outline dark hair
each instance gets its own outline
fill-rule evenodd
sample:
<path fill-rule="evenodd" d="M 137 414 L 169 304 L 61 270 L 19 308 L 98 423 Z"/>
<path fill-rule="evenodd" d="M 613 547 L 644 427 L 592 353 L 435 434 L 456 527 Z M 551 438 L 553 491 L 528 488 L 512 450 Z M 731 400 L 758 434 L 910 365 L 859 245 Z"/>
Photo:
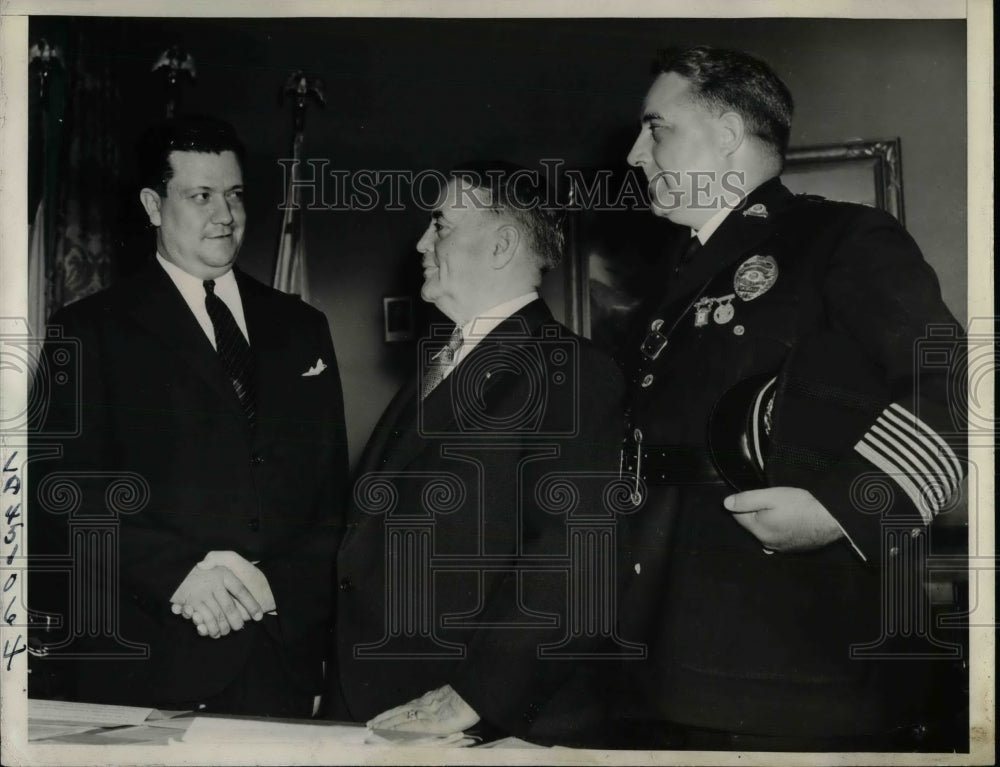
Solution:
<path fill-rule="evenodd" d="M 565 243 L 564 224 L 565 216 L 563 207 L 550 198 L 547 184 L 539 171 L 504 161 L 475 162 L 462 163 L 451 170 L 449 175 L 466 181 L 476 188 L 489 192 L 489 208 L 500 215 L 505 215 L 520 225 L 527 236 L 529 247 L 536 259 L 540 272 L 545 273 L 561 263 Z"/>
<path fill-rule="evenodd" d="M 172 151 L 184 151 L 220 154 L 225 151 L 234 151 L 242 169 L 245 157 L 245 149 L 231 124 L 219 118 L 203 115 L 186 115 L 164 120 L 147 128 L 140 139 L 138 146 L 138 162 L 140 187 L 153 189 L 162 195 L 166 195 L 166 185 L 174 173 L 168 157 Z"/>
<path fill-rule="evenodd" d="M 659 51 L 652 67 L 653 75 L 673 72 L 686 78 L 690 83 L 694 99 L 707 109 L 736 112 L 743 118 L 751 134 L 771 148 L 782 162 L 787 150 L 794 104 L 791 93 L 786 85 L 765 62 L 743 52 L 702 46 L 684 48 L 670 48 Z"/>

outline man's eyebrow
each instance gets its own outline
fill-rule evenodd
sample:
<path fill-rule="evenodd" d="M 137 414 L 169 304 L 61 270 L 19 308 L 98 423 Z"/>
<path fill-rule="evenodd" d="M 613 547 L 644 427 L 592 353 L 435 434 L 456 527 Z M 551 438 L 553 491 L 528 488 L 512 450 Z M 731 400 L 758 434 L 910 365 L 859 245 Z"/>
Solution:
<path fill-rule="evenodd" d="M 433 221 L 446 221 L 448 220 L 444 214 L 441 210 L 435 210 L 431 213 L 431 217 Z"/>
<path fill-rule="evenodd" d="M 192 184 L 181 189 L 185 192 L 202 191 L 212 191 L 219 188 L 208 184 Z M 239 184 L 235 184 L 226 188 L 227 191 L 238 190 L 243 190 L 245 185 L 241 183 Z"/>
<path fill-rule="evenodd" d="M 655 120 L 663 119 L 661 114 L 657 112 L 645 112 L 642 116 L 640 120 L 642 124 L 646 124 Z"/>

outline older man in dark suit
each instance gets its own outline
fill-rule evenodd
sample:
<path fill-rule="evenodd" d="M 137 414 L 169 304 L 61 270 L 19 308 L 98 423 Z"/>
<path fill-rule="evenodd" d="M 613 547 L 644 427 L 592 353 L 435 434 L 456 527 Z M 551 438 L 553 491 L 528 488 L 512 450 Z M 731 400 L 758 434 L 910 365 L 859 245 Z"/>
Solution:
<path fill-rule="evenodd" d="M 537 292 L 543 273 L 557 263 L 562 249 L 561 217 L 534 174 L 500 163 L 469 167 L 451 176 L 417 245 L 424 269 L 423 299 L 434 303 L 453 323 L 439 339 L 425 346 L 420 372 L 388 406 L 365 451 L 345 537 L 338 556 L 337 655 L 341 698 L 330 714 L 368 721 L 371 727 L 442 734 L 463 731 L 482 720 L 497 730 L 531 738 L 579 742 L 581 733 L 600 719 L 603 693 L 593 654 L 604 641 L 616 645 L 611 611 L 581 629 L 574 610 L 589 584 L 598 584 L 589 596 L 613 605 L 613 539 L 603 538 L 605 547 L 581 564 L 567 564 L 576 550 L 566 540 L 573 521 L 616 522 L 601 490 L 617 479 L 622 378 L 612 361 L 557 323 Z"/>
<path fill-rule="evenodd" d="M 58 555 L 70 546 L 70 537 L 96 520 L 114 520 L 113 556 L 85 542 L 72 550 L 77 582 L 62 586 L 54 607 L 66 617 L 65 630 L 44 636 L 52 663 L 70 666 L 73 684 L 67 695 L 80 700 L 263 715 L 310 716 L 322 683 L 322 663 L 331 609 L 330 576 L 341 528 L 347 466 L 342 394 L 329 328 L 322 313 L 241 273 L 234 265 L 244 232 L 243 149 L 230 124 L 206 116 L 172 119 L 150 129 L 141 142 L 142 204 L 156 232 L 156 260 L 143 273 L 61 310 L 51 320 L 65 338 L 78 339 L 81 352 L 79 399 L 62 398 L 58 386 L 36 445 L 47 444 L 79 412 L 79 436 L 60 439 L 61 458 L 33 463 L 32 553 Z M 106 485 L 117 476 L 131 479 L 142 502 L 117 514 Z M 74 509 L 54 508 L 54 493 L 63 479 L 81 490 Z M 32 607 L 44 607 L 41 590 Z"/>

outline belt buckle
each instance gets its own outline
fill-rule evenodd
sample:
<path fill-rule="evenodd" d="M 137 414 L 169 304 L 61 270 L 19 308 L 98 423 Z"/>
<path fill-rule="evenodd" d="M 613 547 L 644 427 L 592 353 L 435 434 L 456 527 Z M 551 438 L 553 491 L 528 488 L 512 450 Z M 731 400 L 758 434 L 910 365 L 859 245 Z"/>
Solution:
<path fill-rule="evenodd" d="M 649 359 L 655 361 L 668 343 L 668 338 L 657 330 L 650 330 L 647 334 L 640 348 L 641 353 Z"/>
<path fill-rule="evenodd" d="M 629 480 L 634 471 L 634 486 L 629 492 L 629 497 L 634 506 L 638 507 L 643 503 L 642 484 L 642 456 L 643 450 L 640 437 L 639 441 L 631 438 L 625 440 L 620 452 L 619 479 Z M 635 457 L 634 468 L 632 460 L 633 453 L 632 448 L 633 444 L 635 448 Z M 636 433 L 642 434 L 637 428 Z"/>

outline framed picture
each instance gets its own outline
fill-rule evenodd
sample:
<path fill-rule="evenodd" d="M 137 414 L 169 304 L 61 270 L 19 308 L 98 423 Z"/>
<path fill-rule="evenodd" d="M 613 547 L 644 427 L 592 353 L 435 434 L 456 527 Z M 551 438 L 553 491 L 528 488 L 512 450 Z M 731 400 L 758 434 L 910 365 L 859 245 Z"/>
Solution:
<path fill-rule="evenodd" d="M 582 205 L 571 215 L 567 259 L 567 325 L 611 353 L 615 351 L 629 334 L 632 317 L 643 302 L 661 292 L 668 275 L 660 274 L 665 254 L 678 245 L 678 238 L 690 236 L 687 229 L 651 215 L 646 205 L 627 204 L 594 208 Z M 818 194 L 831 199 L 854 202 L 884 209 L 904 223 L 902 175 L 899 138 L 789 149 L 782 180 L 792 192 Z M 610 174 L 610 189 L 636 188 L 636 180 L 628 177 L 637 172 L 633 169 Z M 593 179 L 610 171 L 587 169 L 576 172 L 580 178 Z M 639 188 L 645 188 L 645 178 L 638 180 Z"/>
<path fill-rule="evenodd" d="M 883 209 L 895 216 L 904 225 L 902 174 L 900 156 L 900 143 L 898 139 L 868 142 L 860 141 L 842 144 L 792 149 L 787 154 L 785 171 L 782 175 L 783 182 L 792 192 L 818 194 L 833 200 L 856 202 Z"/>
<path fill-rule="evenodd" d="M 384 342 L 397 342 L 413 340 L 415 336 L 415 315 L 413 298 L 409 296 L 397 296 L 393 297 L 383 297 Z"/>

